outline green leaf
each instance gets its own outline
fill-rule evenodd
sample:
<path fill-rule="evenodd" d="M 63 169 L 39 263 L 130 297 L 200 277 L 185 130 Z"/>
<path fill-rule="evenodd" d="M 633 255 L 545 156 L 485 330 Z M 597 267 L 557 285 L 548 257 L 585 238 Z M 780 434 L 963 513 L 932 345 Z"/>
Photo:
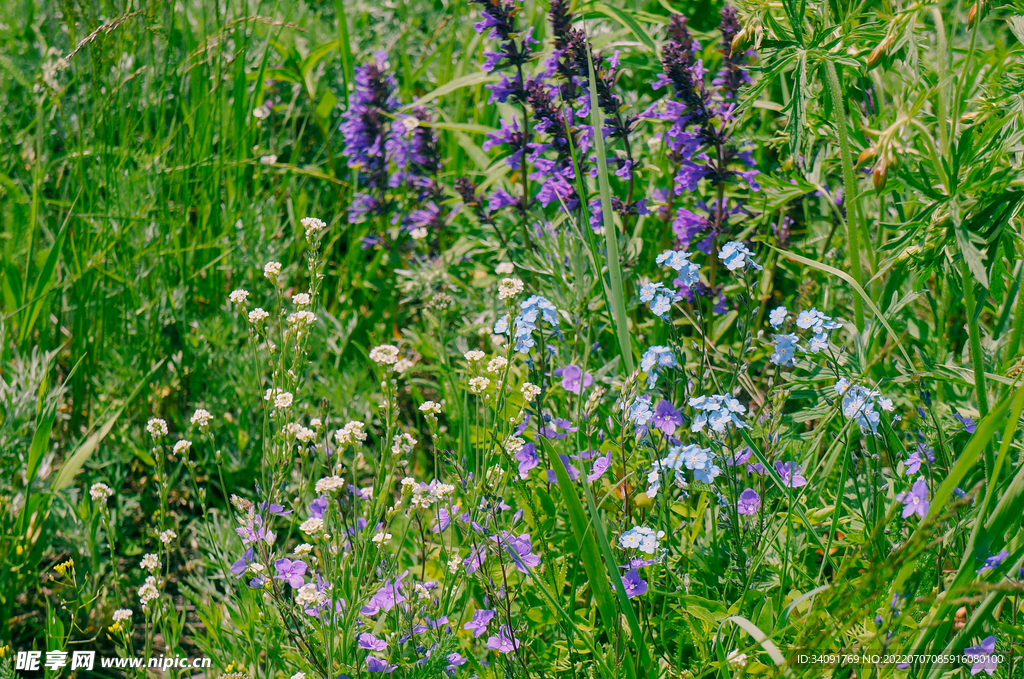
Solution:
<path fill-rule="evenodd" d="M 486 83 L 497 82 L 500 77 L 496 74 L 487 73 L 481 72 L 472 73 L 450 81 L 426 94 L 421 97 L 414 102 L 404 107 L 403 110 L 407 110 L 414 107 L 420 106 L 434 99 L 448 94 L 464 87 L 468 87 Z"/>
<path fill-rule="evenodd" d="M 607 250 L 606 258 L 610 280 L 608 289 L 620 352 L 627 371 L 631 373 L 634 369 L 634 363 L 623 295 L 623 285 L 617 231 L 612 214 L 612 201 L 608 175 L 606 152 L 602 134 L 595 134 L 594 137 L 605 241 Z M 603 113 L 598 104 L 595 73 L 590 51 L 587 52 L 591 110 L 591 124 L 594 130 L 603 130 Z"/>
<path fill-rule="evenodd" d="M 652 53 L 657 51 L 655 42 L 643 27 L 635 20 L 631 14 L 624 10 L 607 5 L 601 2 L 593 2 L 588 5 L 589 8 L 616 21 L 626 28 L 630 30 L 637 39 Z"/>

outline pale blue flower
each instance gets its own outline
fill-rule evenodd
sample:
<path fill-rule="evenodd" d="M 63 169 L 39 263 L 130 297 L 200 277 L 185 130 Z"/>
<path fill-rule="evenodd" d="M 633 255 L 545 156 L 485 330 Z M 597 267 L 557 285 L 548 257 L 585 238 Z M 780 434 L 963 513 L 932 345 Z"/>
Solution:
<path fill-rule="evenodd" d="M 785 321 L 788 311 L 785 306 L 778 306 L 769 313 L 769 323 L 774 328 L 780 327 Z"/>
<path fill-rule="evenodd" d="M 733 271 L 749 266 L 760 271 L 763 267 L 753 261 L 753 253 L 741 243 L 736 241 L 731 241 L 724 244 L 719 252 L 719 257 L 728 270 Z"/>
<path fill-rule="evenodd" d="M 798 336 L 794 334 L 774 335 L 774 352 L 770 355 L 769 359 L 773 364 L 785 366 L 793 365 L 795 361 L 795 351 L 798 347 Z"/>

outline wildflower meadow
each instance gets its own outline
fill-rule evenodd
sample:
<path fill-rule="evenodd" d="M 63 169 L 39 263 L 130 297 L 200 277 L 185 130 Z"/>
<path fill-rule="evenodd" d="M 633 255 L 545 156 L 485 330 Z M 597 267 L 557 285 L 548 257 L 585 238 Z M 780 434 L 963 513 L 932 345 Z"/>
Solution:
<path fill-rule="evenodd" d="M 53 0 L 9 0 L 0 9 L 0 676 L 235 679 L 504 678 L 1024 678 L 1024 4 L 1014 0 Z"/>

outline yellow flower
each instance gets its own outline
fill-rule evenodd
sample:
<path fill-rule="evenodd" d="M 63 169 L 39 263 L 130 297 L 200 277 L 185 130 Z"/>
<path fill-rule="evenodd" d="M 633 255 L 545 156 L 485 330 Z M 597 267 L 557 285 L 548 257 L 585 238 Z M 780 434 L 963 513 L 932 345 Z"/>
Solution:
<path fill-rule="evenodd" d="M 63 577 L 66 577 L 69 570 L 73 570 L 74 566 L 74 561 L 70 559 L 54 566 L 54 570 Z"/>

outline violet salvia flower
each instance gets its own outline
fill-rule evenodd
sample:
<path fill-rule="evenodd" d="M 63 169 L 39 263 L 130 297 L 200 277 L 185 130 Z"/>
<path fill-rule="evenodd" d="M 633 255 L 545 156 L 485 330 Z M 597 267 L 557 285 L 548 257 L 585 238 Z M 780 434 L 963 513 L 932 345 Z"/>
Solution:
<path fill-rule="evenodd" d="M 349 211 L 349 222 L 363 221 L 367 214 L 383 208 L 383 191 L 388 184 L 387 167 L 387 146 L 392 127 L 389 114 L 399 108 L 394 92 L 397 86 L 393 76 L 387 72 L 385 52 L 377 52 L 368 63 L 356 68 L 354 97 L 349 109 L 345 113 L 340 127 L 345 143 L 343 154 L 348 160 L 348 166 L 359 171 L 361 175 L 361 186 L 368 190 L 354 195 Z"/>
<path fill-rule="evenodd" d="M 489 637 L 487 641 L 487 648 L 498 652 L 504 654 L 510 653 L 518 649 L 520 642 L 514 635 L 507 625 L 502 625 L 499 629 L 498 635 Z"/>
<path fill-rule="evenodd" d="M 463 628 L 472 632 L 474 637 L 478 638 L 484 634 L 487 630 L 489 623 L 496 613 L 492 610 L 488 609 L 477 609 L 474 613 L 473 618 L 468 622 L 463 625 Z"/>
<path fill-rule="evenodd" d="M 643 595 L 649 589 L 646 581 L 642 579 L 637 569 L 632 567 L 622 578 L 622 583 L 627 595 L 631 599 Z"/>

